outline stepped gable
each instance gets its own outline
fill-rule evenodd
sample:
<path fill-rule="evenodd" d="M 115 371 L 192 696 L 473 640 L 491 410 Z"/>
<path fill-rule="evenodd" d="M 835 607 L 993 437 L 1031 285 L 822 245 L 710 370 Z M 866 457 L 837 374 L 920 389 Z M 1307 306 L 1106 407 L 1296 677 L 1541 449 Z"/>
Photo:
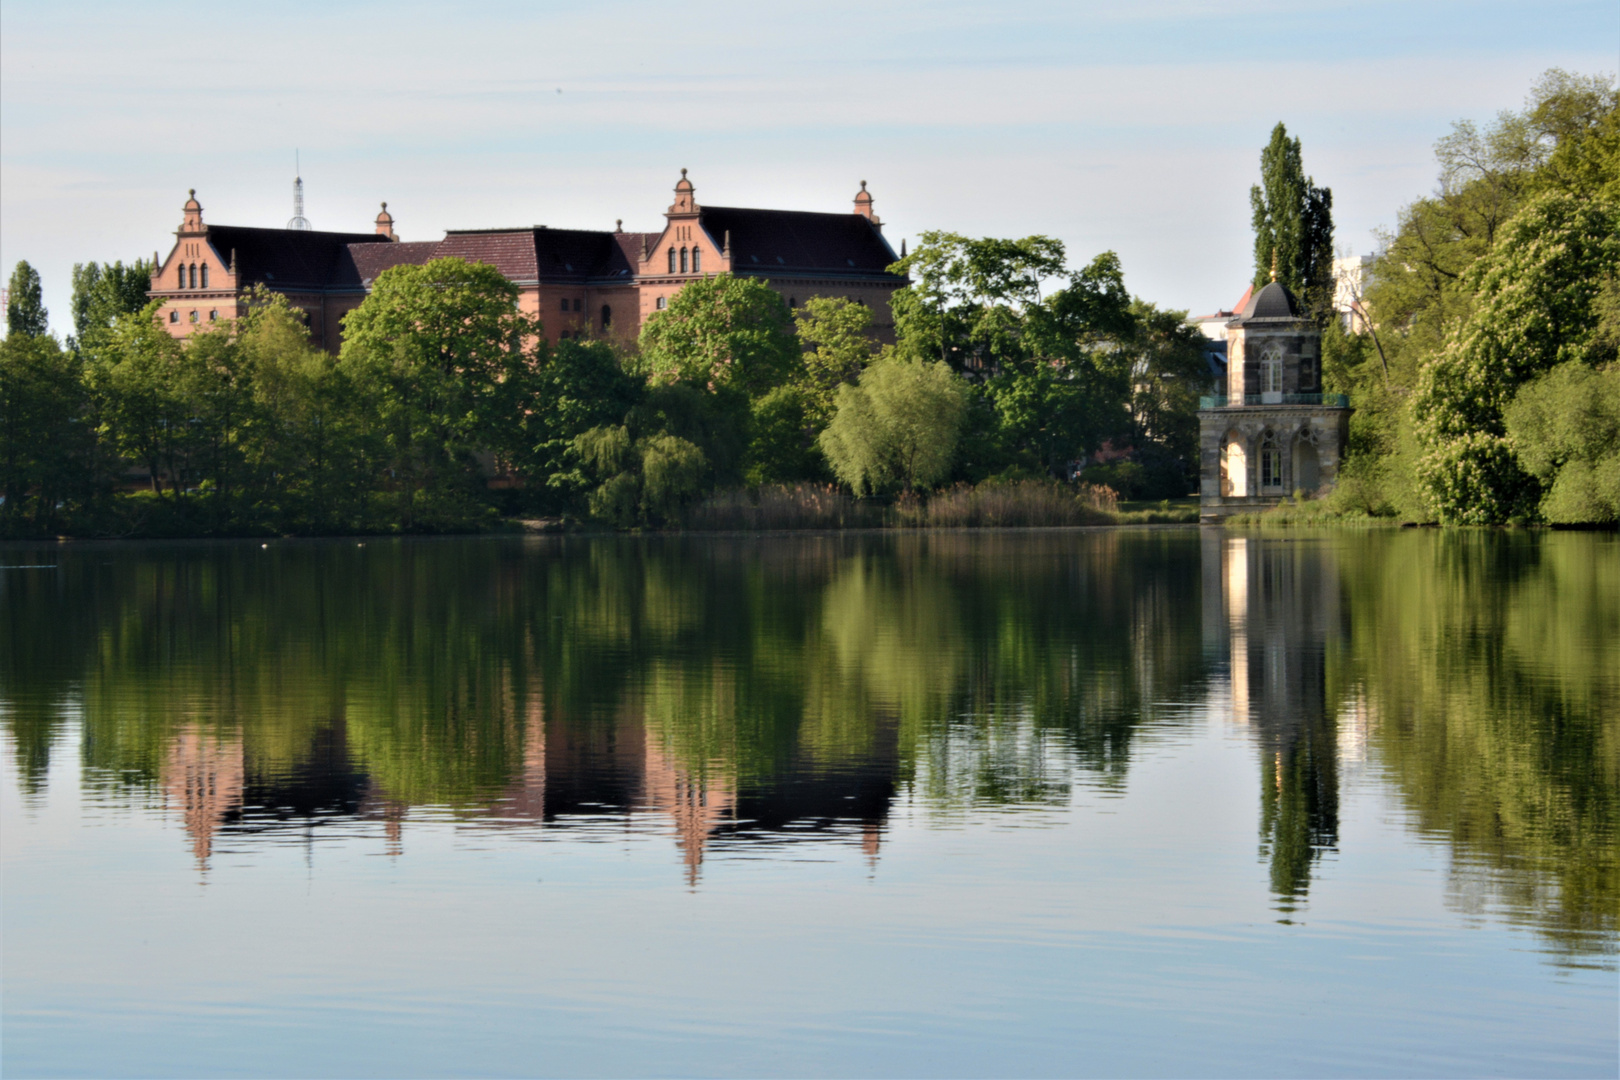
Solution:
<path fill-rule="evenodd" d="M 1294 322 L 1304 317 L 1298 299 L 1278 281 L 1271 281 L 1258 291 L 1252 294 L 1238 318 L 1234 322 L 1238 325 L 1269 322 Z"/>
<path fill-rule="evenodd" d="M 234 252 L 238 287 L 262 283 L 280 288 L 348 286 L 360 287 L 360 279 L 348 250 L 350 245 L 389 245 L 388 237 L 372 233 L 343 233 L 235 226 L 209 225 L 207 231 L 208 242 L 223 264 L 230 267 Z"/>
<path fill-rule="evenodd" d="M 347 253 L 355 268 L 355 274 L 362 285 L 368 287 L 385 270 L 398 265 L 421 265 L 438 257 L 439 241 L 404 243 L 406 242 L 351 244 L 346 247 Z"/>
<path fill-rule="evenodd" d="M 887 267 L 898 258 L 875 225 L 863 215 L 703 206 L 699 214 L 701 224 L 717 248 L 724 244 L 729 233 L 731 266 L 734 273 L 767 275 L 783 272 L 824 275 L 857 275 L 887 274 Z"/>

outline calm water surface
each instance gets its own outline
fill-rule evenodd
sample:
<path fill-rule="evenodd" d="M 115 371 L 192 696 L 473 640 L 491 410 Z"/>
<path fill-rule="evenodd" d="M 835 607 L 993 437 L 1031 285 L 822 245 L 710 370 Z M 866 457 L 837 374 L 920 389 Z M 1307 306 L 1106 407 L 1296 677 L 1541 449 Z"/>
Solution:
<path fill-rule="evenodd" d="M 1620 542 L 1614 535 L 1399 532 L 1266 535 L 1168 529 L 846 537 L 273 542 L 0 547 L 0 869 L 3 873 L 3 1067 L 7 1075 L 1614 1075 L 1620 1064 Z"/>

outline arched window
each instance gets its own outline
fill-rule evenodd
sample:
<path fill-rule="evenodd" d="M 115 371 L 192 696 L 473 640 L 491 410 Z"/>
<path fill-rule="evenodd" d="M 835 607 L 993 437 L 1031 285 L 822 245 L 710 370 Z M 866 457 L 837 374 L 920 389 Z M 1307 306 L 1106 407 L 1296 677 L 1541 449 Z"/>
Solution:
<path fill-rule="evenodd" d="M 673 246 L 669 249 L 668 256 L 668 272 L 673 275 L 677 270 L 677 257 L 676 250 Z"/>
<path fill-rule="evenodd" d="M 209 267 L 204 263 L 201 267 L 201 287 L 205 289 L 209 288 Z"/>
<path fill-rule="evenodd" d="M 191 264 L 189 268 L 189 288 L 193 289 L 197 288 L 198 282 L 198 269 L 196 264 Z"/>
<path fill-rule="evenodd" d="M 198 312 L 194 310 L 189 312 L 189 321 L 196 324 L 199 320 Z"/>
<path fill-rule="evenodd" d="M 565 297 L 560 300 L 560 310 L 567 313 L 570 309 L 569 299 Z"/>
<path fill-rule="evenodd" d="M 1262 395 L 1281 395 L 1283 387 L 1283 364 L 1281 347 L 1269 344 L 1262 352 L 1260 365 L 1261 389 Z"/>
<path fill-rule="evenodd" d="M 179 321 L 179 313 L 176 309 L 169 312 L 169 322 L 176 325 Z"/>
<path fill-rule="evenodd" d="M 684 273 L 688 272 L 688 250 L 684 247 L 680 249 L 680 272 Z"/>
<path fill-rule="evenodd" d="M 218 314 L 217 310 L 210 310 L 208 317 L 208 321 L 213 322 L 218 320 Z"/>
<path fill-rule="evenodd" d="M 693 274 L 701 273 L 701 250 L 695 246 L 692 250 L 691 261 L 691 270 Z"/>
<path fill-rule="evenodd" d="M 1282 471 L 1282 455 L 1280 446 L 1275 432 L 1268 430 L 1262 436 L 1259 455 L 1260 477 L 1260 486 L 1262 493 L 1281 492 L 1284 486 Z"/>
<path fill-rule="evenodd" d="M 664 310 L 667 306 L 667 298 L 662 296 L 656 298 L 655 305 L 656 310 Z"/>
<path fill-rule="evenodd" d="M 601 329 L 604 331 L 608 330 L 611 324 L 612 315 L 611 306 L 604 304 L 601 308 L 600 316 L 601 324 Z"/>

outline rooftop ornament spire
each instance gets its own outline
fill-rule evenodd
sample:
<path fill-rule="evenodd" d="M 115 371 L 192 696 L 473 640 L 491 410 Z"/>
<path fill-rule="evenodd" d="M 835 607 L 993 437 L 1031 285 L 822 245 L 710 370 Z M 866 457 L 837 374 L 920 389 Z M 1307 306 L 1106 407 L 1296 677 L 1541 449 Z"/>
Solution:
<path fill-rule="evenodd" d="M 1270 280 L 1274 283 L 1277 279 L 1277 253 L 1274 245 L 1271 255 Z"/>
<path fill-rule="evenodd" d="M 301 231 L 312 231 L 312 224 L 304 217 L 303 184 L 301 178 L 301 167 L 298 157 L 298 153 L 295 149 L 294 215 L 288 222 L 286 228 L 290 230 Z"/>

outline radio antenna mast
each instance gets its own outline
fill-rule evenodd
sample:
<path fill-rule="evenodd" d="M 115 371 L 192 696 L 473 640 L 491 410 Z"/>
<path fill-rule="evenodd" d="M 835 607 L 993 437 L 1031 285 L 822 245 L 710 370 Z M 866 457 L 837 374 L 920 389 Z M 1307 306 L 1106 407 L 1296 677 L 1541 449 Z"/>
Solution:
<path fill-rule="evenodd" d="M 299 152 L 295 148 L 294 216 L 288 222 L 286 228 L 290 230 L 303 231 L 312 231 L 312 225 L 304 216 L 304 208 L 303 185 L 301 177 L 301 164 L 299 158 Z"/>

